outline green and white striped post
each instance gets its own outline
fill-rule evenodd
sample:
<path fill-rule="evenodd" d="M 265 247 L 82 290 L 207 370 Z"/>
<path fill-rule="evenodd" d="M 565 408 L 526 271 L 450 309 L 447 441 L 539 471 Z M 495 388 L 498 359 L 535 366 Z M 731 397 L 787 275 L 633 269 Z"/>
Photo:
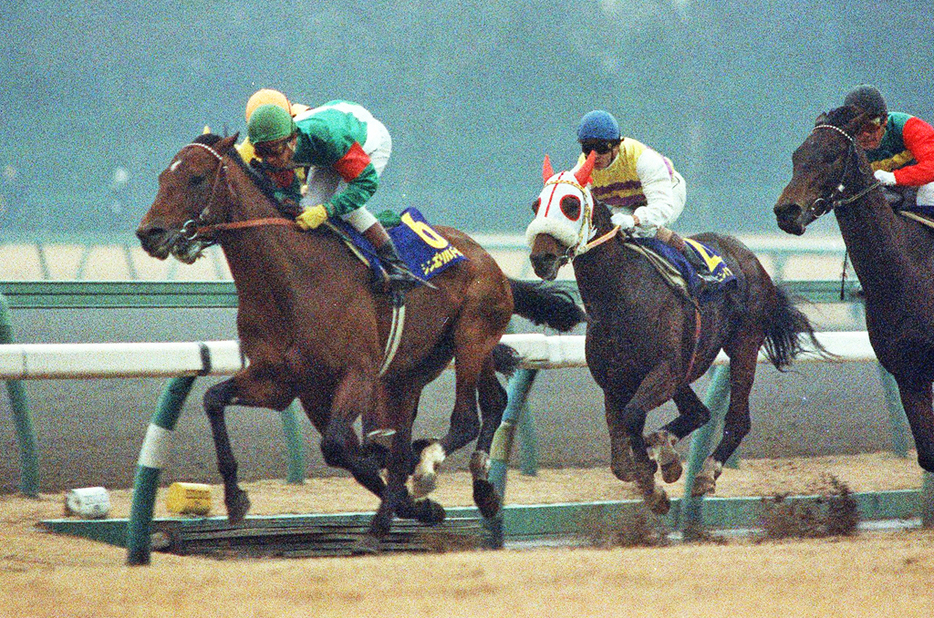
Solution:
<path fill-rule="evenodd" d="M 139 565 L 146 565 L 150 563 L 152 522 L 159 478 L 162 469 L 167 462 L 172 436 L 184 402 L 194 383 L 195 376 L 173 378 L 161 395 L 158 408 L 151 420 L 140 453 L 134 487 L 130 518 L 127 533 L 127 564 L 132 566 Z"/>
<path fill-rule="evenodd" d="M 491 447 L 489 479 L 494 486 L 503 503 L 505 502 L 506 476 L 517 426 L 519 425 L 528 394 L 538 373 L 538 369 L 519 369 L 510 380 L 507 388 L 508 404 L 503 414 L 500 426 L 496 430 Z M 503 512 L 502 507 L 497 515 L 483 522 L 490 534 L 490 543 L 493 548 L 502 548 L 504 543 Z"/>

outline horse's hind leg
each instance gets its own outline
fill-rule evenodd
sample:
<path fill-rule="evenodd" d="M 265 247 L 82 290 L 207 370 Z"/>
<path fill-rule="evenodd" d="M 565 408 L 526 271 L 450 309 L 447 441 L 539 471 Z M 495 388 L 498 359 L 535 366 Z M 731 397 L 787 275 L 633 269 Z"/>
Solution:
<path fill-rule="evenodd" d="M 751 427 L 749 408 L 749 397 L 753 385 L 757 364 L 758 350 L 761 342 L 756 340 L 742 342 L 728 351 L 730 358 L 730 394 L 729 405 L 724 421 L 723 435 L 713 454 L 706 458 L 702 467 L 696 476 L 691 492 L 693 497 L 715 492 L 717 479 L 722 471 L 723 466 L 749 432 Z"/>
<path fill-rule="evenodd" d="M 334 391 L 331 401 L 331 412 L 321 440 L 321 449 L 326 465 L 347 469 L 357 481 L 370 491 L 380 496 L 384 493 L 385 485 L 380 474 L 380 467 L 377 458 L 364 456 L 357 442 L 352 425 L 358 416 L 373 413 L 376 403 L 375 380 L 369 379 L 361 372 L 349 371 L 340 381 Z"/>
<path fill-rule="evenodd" d="M 493 517 L 500 509 L 501 499 L 489 477 L 490 461 L 489 452 L 496 430 L 499 426 L 508 400 L 508 395 L 496 377 L 492 356 L 484 365 L 478 384 L 478 398 L 482 419 L 482 423 L 475 450 L 471 457 L 470 468 L 473 479 L 473 495 L 474 501 L 483 516 L 487 518 Z"/>
<path fill-rule="evenodd" d="M 673 399 L 680 415 L 659 430 L 648 436 L 646 440 L 654 453 L 654 458 L 660 468 L 663 479 L 666 483 L 673 483 L 679 479 L 683 470 L 680 456 L 674 447 L 682 439 L 709 421 L 710 417 L 710 411 L 698 397 L 689 385 L 683 385 L 676 390 Z"/>

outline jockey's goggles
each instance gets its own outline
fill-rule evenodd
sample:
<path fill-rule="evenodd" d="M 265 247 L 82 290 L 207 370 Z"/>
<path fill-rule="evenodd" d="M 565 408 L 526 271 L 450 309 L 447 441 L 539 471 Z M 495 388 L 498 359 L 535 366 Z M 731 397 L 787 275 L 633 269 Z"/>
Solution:
<path fill-rule="evenodd" d="M 581 143 L 581 148 L 584 155 L 589 155 L 591 151 L 595 151 L 599 154 L 602 155 L 610 152 L 615 145 L 615 142 L 602 140 L 596 141 L 587 141 Z"/>
<path fill-rule="evenodd" d="M 271 142 L 263 142 L 254 146 L 255 151 L 259 156 L 264 158 L 271 157 L 277 157 L 286 151 L 293 136 L 289 136 L 289 137 L 279 140 Z"/>

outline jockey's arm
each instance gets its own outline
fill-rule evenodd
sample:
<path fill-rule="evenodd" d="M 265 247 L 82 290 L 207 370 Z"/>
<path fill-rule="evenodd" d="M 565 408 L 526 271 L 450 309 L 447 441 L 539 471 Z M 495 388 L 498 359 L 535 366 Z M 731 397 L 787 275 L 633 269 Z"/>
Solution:
<path fill-rule="evenodd" d="M 639 235 L 654 235 L 657 228 L 670 225 L 680 213 L 676 203 L 673 190 L 672 175 L 669 165 L 661 155 L 647 148 L 638 158 L 636 168 L 647 204 L 636 208 L 633 214 L 638 221 Z"/>
<path fill-rule="evenodd" d="M 894 171 L 896 185 L 919 186 L 934 182 L 934 128 L 926 122 L 916 117 L 912 117 L 905 123 L 902 136 L 906 147 L 911 153 L 916 163 L 912 165 L 900 168 Z"/>

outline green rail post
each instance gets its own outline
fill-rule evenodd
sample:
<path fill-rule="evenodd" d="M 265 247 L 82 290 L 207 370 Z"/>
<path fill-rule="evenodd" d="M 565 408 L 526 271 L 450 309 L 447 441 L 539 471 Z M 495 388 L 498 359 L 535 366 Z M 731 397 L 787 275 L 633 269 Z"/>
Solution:
<path fill-rule="evenodd" d="M 882 384 L 892 433 L 892 450 L 899 457 L 907 457 L 912 445 L 911 431 L 901 402 L 897 385 L 895 378 L 878 363 L 877 365 Z"/>
<path fill-rule="evenodd" d="M 501 424 L 497 429 L 491 446 L 489 478 L 504 504 L 505 500 L 506 475 L 517 426 L 520 422 L 527 397 L 538 371 L 537 369 L 519 369 L 507 385 L 508 402 L 502 418 Z M 484 524 L 490 535 L 490 544 L 492 548 L 502 548 L 504 543 L 503 512 L 502 507 L 498 514 L 492 518 L 485 520 Z"/>
<path fill-rule="evenodd" d="M 11 405 L 11 409 L 20 450 L 20 466 L 21 470 L 20 489 L 22 494 L 31 497 L 38 497 L 39 475 L 39 470 L 37 442 L 31 417 L 29 413 L 27 399 L 23 383 L 19 380 L 7 380 L 6 386 Z M 9 305 L 4 295 L 0 293 L 0 344 L 8 344 L 13 342 L 13 331 Z"/>
<path fill-rule="evenodd" d="M 297 404 L 294 400 L 287 408 L 280 413 L 288 452 L 288 464 L 287 483 L 294 484 L 304 484 L 306 469 L 305 450 L 297 420 Z"/>
<path fill-rule="evenodd" d="M 685 488 L 681 524 L 682 534 L 688 539 L 703 527 L 703 497 L 692 497 L 691 492 L 696 476 L 710 452 L 716 430 L 725 415 L 730 390 L 729 377 L 730 370 L 729 365 L 719 365 L 714 368 L 705 398 L 705 404 L 711 412 L 711 419 L 705 425 L 694 432 L 691 441 L 685 477 Z"/>
<path fill-rule="evenodd" d="M 132 566 L 149 564 L 151 555 L 151 529 L 159 477 L 162 468 L 166 463 L 170 447 L 170 441 L 184 402 L 192 387 L 195 377 L 181 377 L 172 379 L 160 398 L 158 408 L 151 420 L 140 453 L 137 471 L 135 479 L 130 518 L 127 531 L 127 564 Z"/>
<path fill-rule="evenodd" d="M 922 473 L 923 477 L 921 492 L 921 522 L 923 528 L 934 528 L 934 473 L 925 472 Z"/>

